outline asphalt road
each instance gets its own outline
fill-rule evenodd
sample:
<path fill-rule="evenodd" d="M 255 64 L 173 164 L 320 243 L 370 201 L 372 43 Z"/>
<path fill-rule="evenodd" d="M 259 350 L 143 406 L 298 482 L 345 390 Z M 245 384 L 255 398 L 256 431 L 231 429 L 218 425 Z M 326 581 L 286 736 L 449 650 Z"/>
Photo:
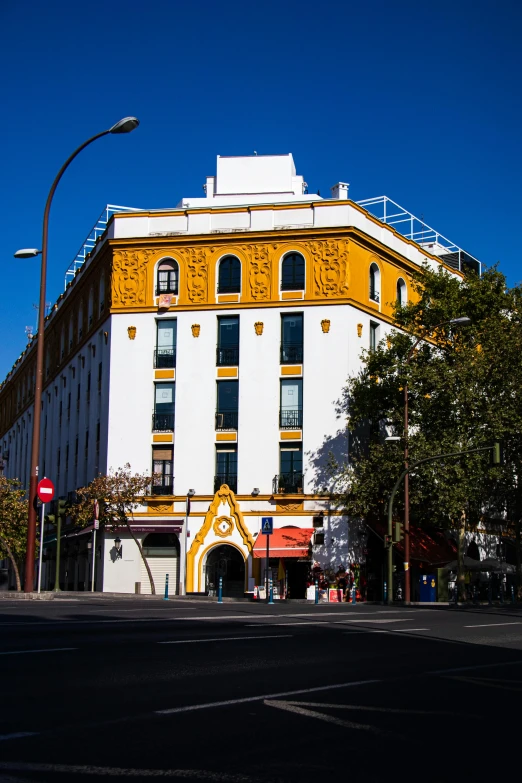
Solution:
<path fill-rule="evenodd" d="M 108 781 L 118 776 L 147 781 L 160 777 L 198 781 L 321 783 L 328 780 L 452 782 L 459 774 L 463 780 L 488 781 L 518 773 L 520 714 L 518 692 L 522 691 L 522 613 L 488 609 L 467 610 L 337 605 L 274 605 L 148 600 L 110 600 L 84 597 L 74 600 L 0 602 L 0 781 Z"/>

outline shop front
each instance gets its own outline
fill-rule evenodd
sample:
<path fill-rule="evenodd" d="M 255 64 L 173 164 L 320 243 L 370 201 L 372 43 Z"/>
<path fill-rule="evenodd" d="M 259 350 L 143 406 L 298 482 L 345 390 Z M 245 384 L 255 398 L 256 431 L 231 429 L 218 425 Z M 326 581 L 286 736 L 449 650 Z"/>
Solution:
<path fill-rule="evenodd" d="M 288 526 L 280 528 L 274 528 L 273 533 L 268 536 L 260 533 L 257 537 L 253 550 L 253 572 L 256 588 L 255 595 L 260 598 L 266 597 L 266 590 L 267 578 L 272 580 L 274 599 L 289 598 L 306 598 L 308 580 L 312 564 L 311 551 L 311 540 L 314 532 L 313 528 L 300 528 L 292 526 Z M 267 538 L 269 538 L 269 557 L 267 561 Z"/>

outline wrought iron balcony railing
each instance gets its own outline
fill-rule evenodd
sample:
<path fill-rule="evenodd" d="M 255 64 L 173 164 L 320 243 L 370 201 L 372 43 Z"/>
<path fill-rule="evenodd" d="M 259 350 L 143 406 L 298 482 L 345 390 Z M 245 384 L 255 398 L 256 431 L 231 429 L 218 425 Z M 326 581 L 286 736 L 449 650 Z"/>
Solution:
<path fill-rule="evenodd" d="M 239 362 L 239 346 L 231 346 L 227 347 L 218 347 L 217 349 L 216 362 L 217 366 L 238 366 Z"/>
<path fill-rule="evenodd" d="M 287 473 L 277 474 L 273 480 L 273 494 L 282 494 L 303 493 L 303 473 L 301 472 L 292 471 Z"/>
<path fill-rule="evenodd" d="M 218 286 L 218 294 L 233 293 L 240 293 L 240 283 L 220 283 Z"/>
<path fill-rule="evenodd" d="M 279 416 L 279 423 L 280 429 L 302 429 L 303 415 L 302 409 L 287 409 L 281 408 Z"/>
<path fill-rule="evenodd" d="M 178 284 L 177 280 L 172 282 L 167 280 L 165 281 L 159 281 L 156 286 L 156 295 L 158 296 L 162 294 L 171 294 L 178 295 Z"/>
<path fill-rule="evenodd" d="M 238 430 L 238 411 L 224 411 L 222 412 L 216 412 L 215 417 L 215 426 L 216 430 Z"/>
<path fill-rule="evenodd" d="M 237 492 L 237 473 L 230 473 L 229 472 L 216 475 L 214 479 L 214 492 L 218 491 L 222 484 L 227 484 L 231 490 L 235 493 Z"/>
<path fill-rule="evenodd" d="M 154 368 L 176 368 L 176 348 L 159 348 L 154 351 Z"/>
<path fill-rule="evenodd" d="M 283 342 L 281 343 L 280 360 L 281 364 L 303 363 L 303 343 Z"/>
<path fill-rule="evenodd" d="M 153 478 L 151 489 L 151 495 L 173 495 L 173 477 L 166 475 L 165 476 L 156 474 Z"/>
<path fill-rule="evenodd" d="M 154 412 L 152 415 L 152 431 L 174 431 L 174 413 L 158 413 Z"/>

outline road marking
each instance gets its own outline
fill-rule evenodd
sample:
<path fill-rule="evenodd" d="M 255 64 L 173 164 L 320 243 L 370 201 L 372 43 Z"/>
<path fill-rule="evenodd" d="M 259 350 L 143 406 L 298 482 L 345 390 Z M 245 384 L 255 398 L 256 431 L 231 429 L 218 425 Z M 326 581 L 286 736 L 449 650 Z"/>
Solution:
<path fill-rule="evenodd" d="M 360 705 L 350 705 L 330 703 L 316 703 L 297 701 L 286 701 L 285 704 L 295 705 L 305 707 L 318 707 L 332 709 L 342 709 L 358 711 L 379 712 L 399 714 L 426 715 L 456 715 L 455 710 L 447 711 L 409 710 L 405 709 L 384 707 L 379 707 Z M 460 717 L 473 717 L 475 716 L 459 714 Z"/>
<path fill-rule="evenodd" d="M 257 779 L 241 774 L 231 774 L 211 771 L 182 769 L 177 770 L 143 769 L 108 767 L 102 767 L 87 765 L 72 765 L 45 763 L 19 762 L 0 762 L 0 769 L 13 771 L 18 770 L 26 772 L 53 772 L 75 774 L 83 774 L 97 776 L 132 777 L 164 777 L 194 779 L 204 779 L 224 783 L 252 783 Z"/>
<path fill-rule="evenodd" d="M 0 652 L 0 655 L 17 655 L 22 654 L 43 653 L 65 651 L 77 650 L 79 648 L 67 647 L 57 648 L 39 649 L 27 650 L 5 651 Z"/>
<path fill-rule="evenodd" d="M 374 620 L 370 619 L 352 619 L 340 621 L 334 624 L 339 624 L 362 623 L 385 624 L 403 622 L 411 622 L 411 620 L 407 618 L 394 618 L 390 619 L 378 618 Z"/>
<path fill-rule="evenodd" d="M 518 621 L 518 622 L 493 623 L 488 624 L 470 625 L 466 625 L 462 627 L 469 628 L 475 628 L 492 627 L 503 626 L 518 625 L 522 624 L 522 622 Z"/>
<path fill-rule="evenodd" d="M 322 625 L 331 625 L 330 621 L 321 622 L 316 620 L 317 621 L 300 621 L 292 622 L 270 623 L 266 623 L 261 627 L 289 627 L 307 625 L 313 625 L 317 626 Z M 258 628 L 260 627 L 259 623 L 248 623 L 243 627 L 254 627 Z"/>
<path fill-rule="evenodd" d="M 198 643 L 244 640 L 255 640 L 288 638 L 292 638 L 292 635 L 284 634 L 286 635 L 273 635 L 232 637 L 225 637 L 205 639 L 191 639 L 183 640 L 161 641 L 157 644 L 175 644 Z"/>
<path fill-rule="evenodd" d="M 361 730 L 374 734 L 391 736 L 398 739 L 403 739 L 400 735 L 389 731 L 380 729 L 371 725 L 352 722 L 337 718 L 333 716 L 298 706 L 294 703 L 283 701 L 264 700 L 264 704 L 271 707 L 309 717 L 350 729 Z"/>
<path fill-rule="evenodd" d="M 38 732 L 15 732 L 10 734 L 0 735 L 0 741 L 8 741 L 14 739 L 34 736 L 38 736 Z"/>
<path fill-rule="evenodd" d="M 428 631 L 432 629 L 426 628 L 402 628 L 400 629 L 394 629 L 394 632 L 398 633 L 403 632 Z"/>
<path fill-rule="evenodd" d="M 369 684 L 374 684 L 382 682 L 382 680 L 374 679 L 368 679 L 366 680 L 355 681 L 344 683 L 289 691 L 277 693 L 267 694 L 230 700 L 192 705 L 188 706 L 160 710 L 156 710 L 154 714 L 163 715 L 182 713 L 224 706 L 228 706 L 259 701 L 270 700 L 286 696 L 291 696 L 328 690 L 332 690 Z"/>
<path fill-rule="evenodd" d="M 477 669 L 494 668 L 498 668 L 522 664 L 522 660 L 516 660 L 500 663 L 480 664 L 469 666 L 458 667 L 447 669 L 432 670 L 422 673 L 425 675 L 443 675 L 475 670 Z"/>

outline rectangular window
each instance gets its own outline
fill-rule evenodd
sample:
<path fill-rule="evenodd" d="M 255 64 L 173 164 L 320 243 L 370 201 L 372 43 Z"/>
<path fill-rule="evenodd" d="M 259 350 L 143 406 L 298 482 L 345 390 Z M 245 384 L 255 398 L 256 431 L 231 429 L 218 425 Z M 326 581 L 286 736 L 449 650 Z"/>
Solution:
<path fill-rule="evenodd" d="M 76 409 L 78 413 L 80 410 L 81 390 L 81 384 L 79 383 L 78 382 L 77 391 Z"/>
<path fill-rule="evenodd" d="M 152 495 L 173 495 L 173 451 L 172 447 L 154 447 L 152 451 L 153 453 L 153 462 Z"/>
<path fill-rule="evenodd" d="M 217 381 L 217 395 L 216 418 L 216 430 L 237 430 L 238 426 L 238 396 L 239 382 L 235 380 L 233 381 Z"/>
<path fill-rule="evenodd" d="M 78 450 L 79 444 L 78 437 L 76 437 L 75 442 L 75 446 L 74 463 L 75 467 L 77 466 L 78 462 Z"/>
<path fill-rule="evenodd" d="M 157 321 L 157 330 L 155 360 L 154 365 L 157 368 L 174 368 L 176 364 L 177 319 L 163 319 Z"/>
<path fill-rule="evenodd" d="M 88 460 L 89 442 L 89 430 L 86 430 L 85 439 L 85 449 L 84 458 L 86 462 Z"/>
<path fill-rule="evenodd" d="M 237 492 L 237 446 L 225 445 L 227 446 L 216 446 L 216 472 L 214 486 L 216 493 L 222 484 L 227 484 L 233 492 Z"/>
<path fill-rule="evenodd" d="M 60 474 L 61 455 L 61 451 L 59 447 L 57 451 L 56 468 L 57 478 L 59 478 Z"/>
<path fill-rule="evenodd" d="M 70 420 L 71 404 L 71 392 L 68 393 L 67 412 L 67 418 L 68 422 Z"/>
<path fill-rule="evenodd" d="M 175 393 L 175 383 L 155 383 L 155 400 L 153 418 L 153 431 L 174 431 Z"/>
<path fill-rule="evenodd" d="M 279 425 L 281 429 L 302 429 L 302 413 L 303 409 L 302 400 L 302 379 L 286 379 L 280 381 L 280 418 Z"/>
<path fill-rule="evenodd" d="M 102 362 L 99 362 L 98 367 L 98 393 L 101 394 L 102 386 Z"/>
<path fill-rule="evenodd" d="M 303 489 L 302 452 L 302 443 L 280 444 L 280 469 L 277 484 L 275 491 L 281 493 L 301 493 Z"/>
<path fill-rule="evenodd" d="M 280 358 L 281 364 L 299 364 L 303 362 L 303 314 L 281 315 L 281 354 Z"/>
<path fill-rule="evenodd" d="M 376 350 L 379 340 L 379 325 L 376 323 L 370 321 L 370 350 L 372 351 Z"/>
<path fill-rule="evenodd" d="M 87 375 L 86 401 L 88 405 L 90 401 L 91 385 L 91 372 L 89 371 Z"/>
<path fill-rule="evenodd" d="M 62 400 L 60 400 L 59 403 L 59 417 L 58 415 L 59 421 L 59 426 L 61 426 L 62 422 L 63 404 Z"/>
<path fill-rule="evenodd" d="M 239 316 L 233 316 L 229 317 L 218 317 L 218 331 L 217 362 L 217 366 L 237 366 L 239 363 Z"/>
<path fill-rule="evenodd" d="M 98 457 L 100 449 L 100 423 L 98 420 L 96 427 L 96 453 L 97 457 Z"/>

